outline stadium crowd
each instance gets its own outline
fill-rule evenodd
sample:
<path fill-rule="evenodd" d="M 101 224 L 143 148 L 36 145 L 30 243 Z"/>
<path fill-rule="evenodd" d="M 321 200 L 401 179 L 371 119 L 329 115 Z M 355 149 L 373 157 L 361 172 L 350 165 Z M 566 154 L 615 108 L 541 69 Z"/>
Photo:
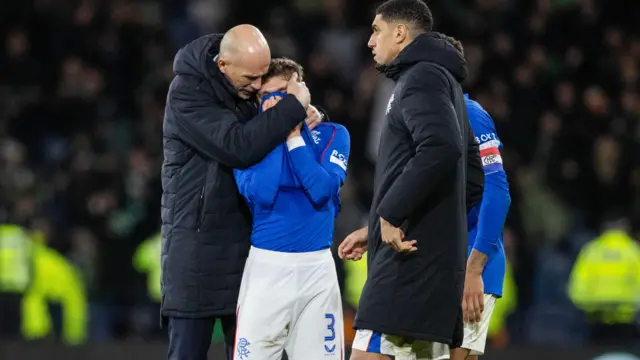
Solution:
<path fill-rule="evenodd" d="M 390 86 L 376 71 L 366 45 L 374 4 L 364 0 L 299 0 L 283 1 L 171 0 L 125 1 L 83 0 L 62 3 L 49 0 L 3 2 L 0 6 L 3 40 L 0 67 L 0 222 L 20 225 L 34 231 L 34 237 L 61 253 L 80 270 L 89 301 L 90 339 L 126 338 L 157 324 L 145 309 L 152 308 L 143 276 L 137 272 L 132 261 L 139 245 L 159 231 L 161 144 L 164 104 L 176 49 L 205 32 L 221 32 L 238 23 L 253 23 L 264 31 L 275 56 L 287 56 L 304 64 L 313 103 L 324 106 L 332 120 L 348 127 L 352 140 L 348 179 L 342 191 L 342 208 L 335 235 L 338 242 L 365 222 L 372 193 L 372 175 L 379 129 Z M 640 8 L 632 2 L 581 0 L 452 0 L 430 3 L 436 20 L 435 28 L 462 41 L 471 72 L 464 88 L 492 114 L 504 145 L 503 156 L 513 199 L 505 231 L 505 243 L 517 290 L 517 308 L 509 318 L 501 342 L 579 344 L 594 340 L 566 290 L 569 277 L 580 250 L 609 226 L 631 225 L 630 235 L 640 240 L 640 36 L 635 30 Z"/>

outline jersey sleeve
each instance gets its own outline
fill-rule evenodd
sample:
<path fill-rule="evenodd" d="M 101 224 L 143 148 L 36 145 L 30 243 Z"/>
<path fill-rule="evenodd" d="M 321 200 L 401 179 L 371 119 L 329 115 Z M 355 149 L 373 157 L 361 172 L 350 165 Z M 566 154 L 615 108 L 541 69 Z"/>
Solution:
<path fill-rule="evenodd" d="M 245 169 L 234 169 L 234 175 L 239 191 L 250 205 L 257 205 L 263 208 L 268 209 L 272 208 L 276 199 L 283 167 L 283 156 L 282 147 L 279 146 L 265 157 L 264 159 L 256 164 Z"/>
<path fill-rule="evenodd" d="M 332 132 L 329 137 L 328 143 L 326 144 L 319 163 L 311 146 L 307 145 L 302 137 L 296 137 L 287 141 L 287 146 L 290 153 L 293 173 L 302 185 L 305 192 L 312 202 L 318 206 L 323 206 L 337 195 L 346 177 L 348 160 L 350 152 L 350 137 L 347 129 L 341 126 L 331 126 Z"/>
<path fill-rule="evenodd" d="M 481 253 L 489 255 L 498 249 L 498 244 L 502 234 L 505 221 L 511 201 L 507 179 L 501 155 L 502 144 L 497 134 L 493 121 L 487 112 L 480 108 L 469 107 L 469 118 L 476 140 L 479 144 L 483 168 L 485 175 L 485 183 L 482 200 L 478 216 L 477 233 L 473 248 Z"/>
<path fill-rule="evenodd" d="M 475 135 L 475 141 L 479 144 L 480 154 L 485 175 L 488 175 L 499 172 L 504 172 L 501 154 L 502 144 L 497 134 L 493 121 L 487 112 L 479 108 L 469 108 L 469 117 L 472 128 Z"/>

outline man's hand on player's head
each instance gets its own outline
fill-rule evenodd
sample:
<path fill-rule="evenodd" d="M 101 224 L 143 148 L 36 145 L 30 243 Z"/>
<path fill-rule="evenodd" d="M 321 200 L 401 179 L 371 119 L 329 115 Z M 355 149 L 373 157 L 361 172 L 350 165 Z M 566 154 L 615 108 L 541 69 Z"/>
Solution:
<path fill-rule="evenodd" d="M 298 79 L 298 74 L 294 73 L 288 83 L 286 92 L 289 94 L 294 95 L 303 106 L 306 109 L 310 106 L 311 96 L 309 90 L 304 82 L 300 82 Z"/>
<path fill-rule="evenodd" d="M 380 223 L 382 239 L 386 244 L 392 247 L 396 251 L 404 253 L 416 251 L 418 248 L 414 246 L 417 242 L 416 240 L 404 241 L 404 232 L 399 228 L 395 227 L 383 218 L 380 218 Z"/>
<path fill-rule="evenodd" d="M 356 261 L 361 260 L 367 250 L 368 238 L 368 228 L 365 227 L 355 231 L 348 235 L 343 242 L 339 245 L 338 252 L 340 259 L 347 260 L 352 260 Z"/>
<path fill-rule="evenodd" d="M 471 323 L 476 323 L 480 322 L 482 314 L 484 310 L 484 286 L 482 278 L 482 273 L 471 273 L 467 271 L 465 278 L 462 306 L 463 315 L 464 321 Z"/>
<path fill-rule="evenodd" d="M 310 106 L 307 109 L 307 117 L 305 121 L 310 131 L 323 121 L 323 115 L 317 109 L 317 108 L 312 105 L 308 105 Z"/>

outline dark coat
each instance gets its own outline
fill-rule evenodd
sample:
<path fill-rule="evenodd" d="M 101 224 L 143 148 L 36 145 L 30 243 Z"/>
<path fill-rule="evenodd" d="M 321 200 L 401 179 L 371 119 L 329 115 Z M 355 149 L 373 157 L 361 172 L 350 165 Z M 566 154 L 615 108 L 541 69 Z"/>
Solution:
<path fill-rule="evenodd" d="M 467 252 L 466 210 L 481 198 L 484 177 L 475 174 L 475 184 L 467 184 L 467 169 L 471 160 L 473 168 L 482 169 L 478 149 L 467 117 L 465 102 L 460 83 L 467 76 L 466 60 L 453 46 L 428 34 L 419 36 L 399 54 L 398 58 L 385 70 L 385 75 L 393 79 L 396 85 L 387 107 L 388 122 L 382 132 L 375 174 L 374 197 L 369 219 L 368 276 L 361 298 L 354 325 L 358 328 L 374 330 L 382 333 L 451 344 L 456 325 L 461 326 L 461 304 Z M 407 240 L 417 240 L 417 251 L 409 254 L 398 253 L 382 242 L 379 217 L 403 229 Z M 471 204 L 467 204 L 467 188 Z"/>
<path fill-rule="evenodd" d="M 178 51 L 174 61 L 175 75 L 168 92 L 163 129 L 164 163 L 162 169 L 162 316 L 191 317 L 204 317 L 235 314 L 242 273 L 250 246 L 251 216 L 237 189 L 232 169 L 248 167 L 260 160 L 285 139 L 290 130 L 306 118 L 306 111 L 294 96 L 287 96 L 273 108 L 258 115 L 257 102 L 240 99 L 230 83 L 217 67 L 213 59 L 217 55 L 222 34 L 201 37 Z"/>

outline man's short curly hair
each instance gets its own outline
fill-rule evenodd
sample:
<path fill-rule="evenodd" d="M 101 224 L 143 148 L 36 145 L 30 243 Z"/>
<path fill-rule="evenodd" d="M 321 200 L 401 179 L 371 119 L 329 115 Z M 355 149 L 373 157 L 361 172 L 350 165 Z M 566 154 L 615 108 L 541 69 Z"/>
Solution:
<path fill-rule="evenodd" d="M 272 59 L 267 73 L 263 77 L 263 81 L 266 81 L 271 78 L 276 77 L 282 77 L 287 80 L 291 79 L 291 78 L 295 72 L 298 76 L 298 80 L 303 82 L 304 71 L 302 66 L 296 62 L 292 60 L 285 57 L 281 57 Z"/>
<path fill-rule="evenodd" d="M 388 22 L 406 22 L 411 25 L 417 30 L 421 32 L 428 32 L 432 31 L 433 25 L 433 17 L 429 8 L 423 0 L 388 0 L 379 6 L 376 11 L 376 15 L 381 15 L 382 19 Z"/>
<path fill-rule="evenodd" d="M 451 45 L 463 55 L 464 55 L 464 49 L 462 43 L 458 40 L 453 37 L 437 32 L 432 32 L 431 35 L 436 38 L 439 39 L 444 40 L 449 44 Z"/>

